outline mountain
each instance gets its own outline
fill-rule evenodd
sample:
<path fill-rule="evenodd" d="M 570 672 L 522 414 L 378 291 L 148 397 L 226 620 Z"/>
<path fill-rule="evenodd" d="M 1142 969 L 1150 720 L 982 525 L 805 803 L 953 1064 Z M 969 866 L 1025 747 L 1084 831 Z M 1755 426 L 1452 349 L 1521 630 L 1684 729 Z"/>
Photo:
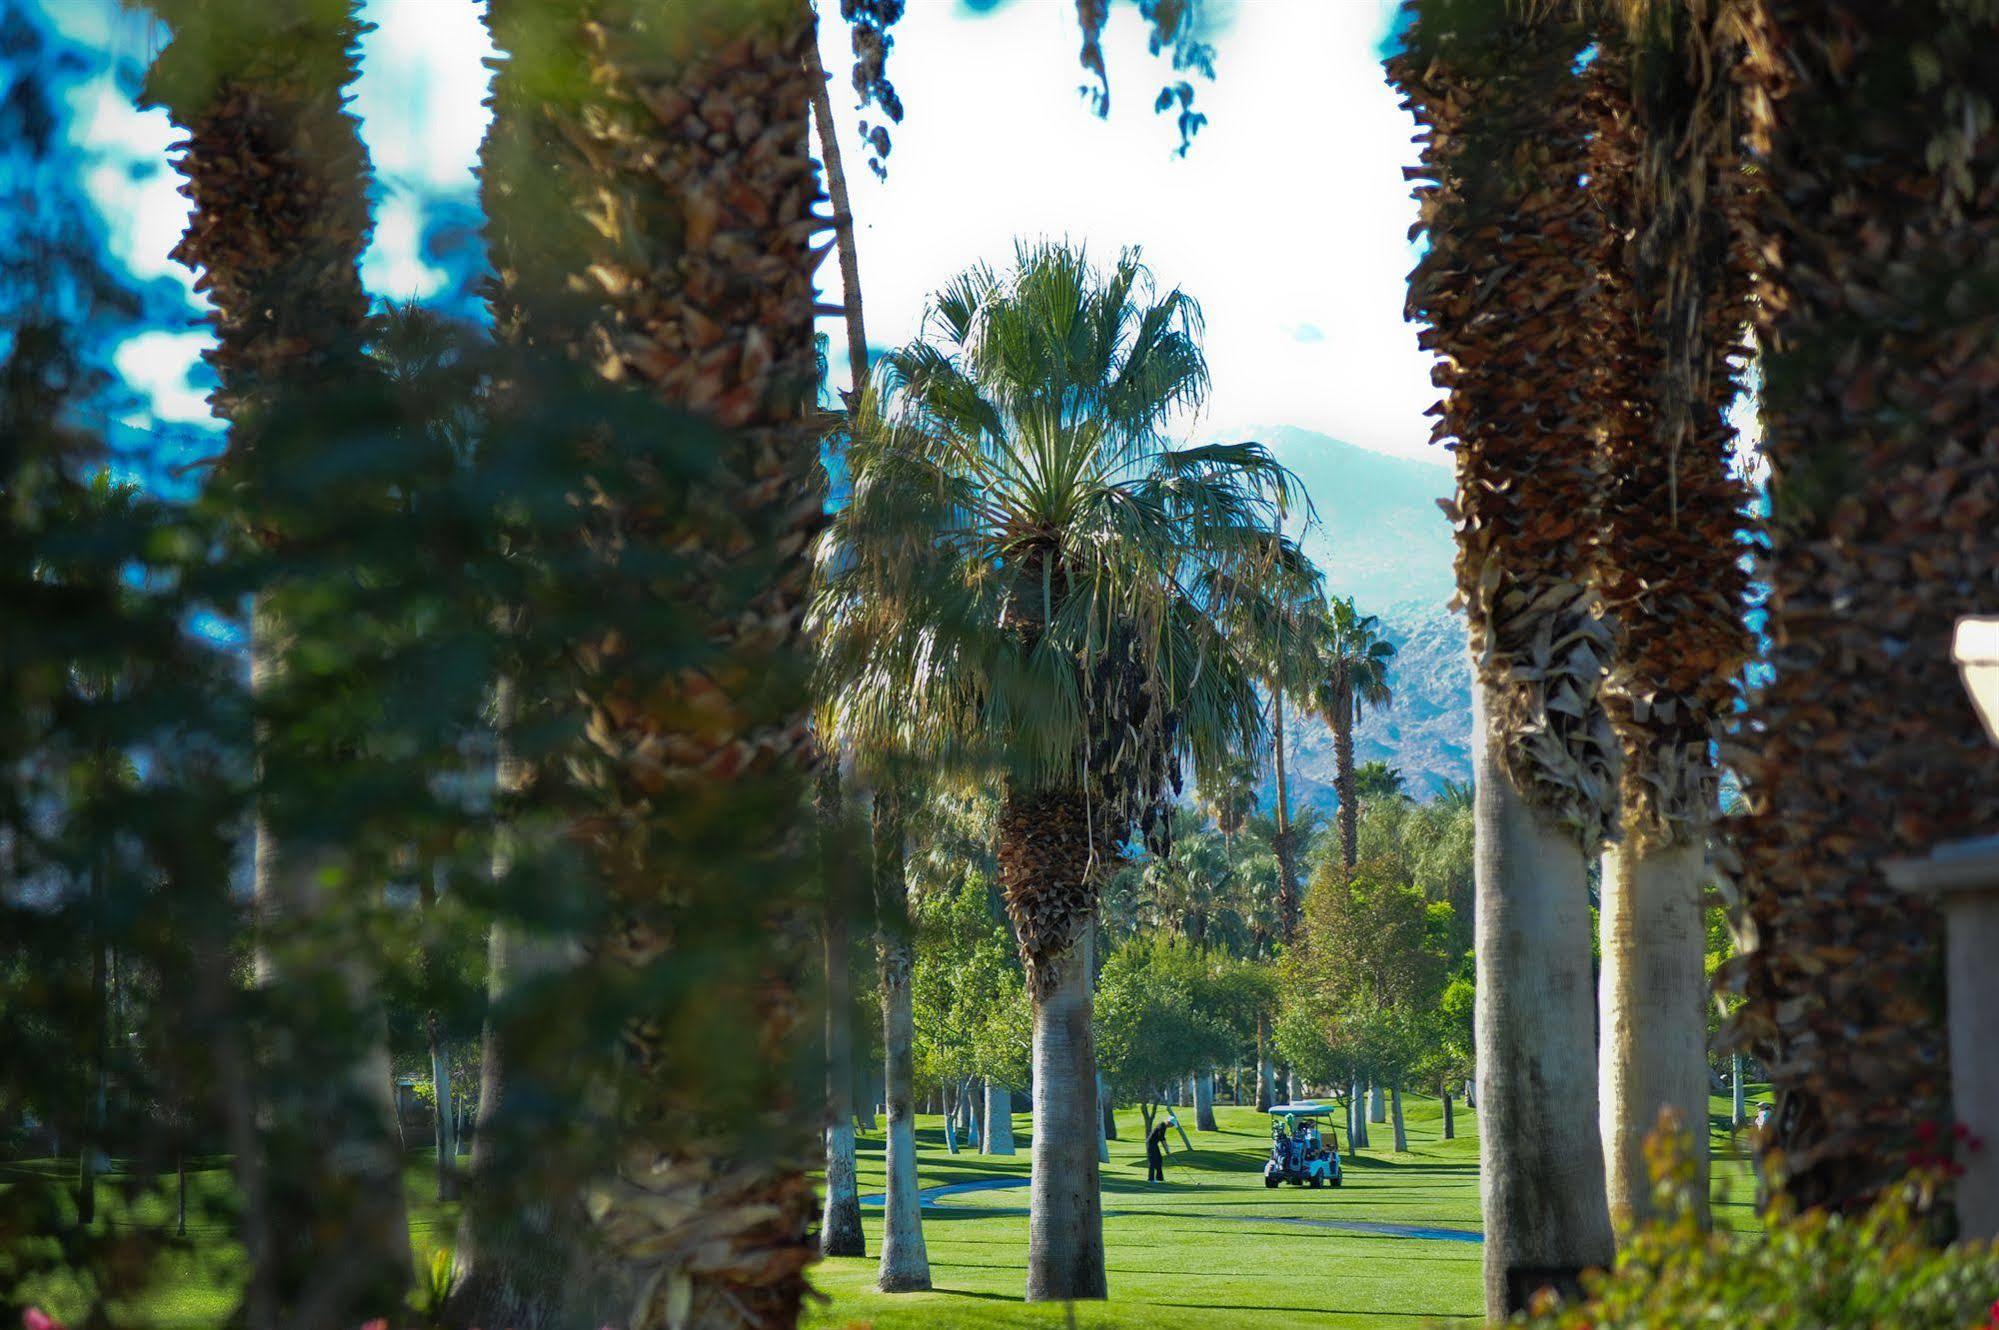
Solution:
<path fill-rule="evenodd" d="M 1408 790 L 1419 798 L 1433 794 L 1444 780 L 1463 781 L 1470 778 L 1471 685 L 1465 620 L 1447 606 L 1454 589 L 1452 530 L 1436 502 L 1450 494 L 1454 477 L 1448 465 L 1386 455 L 1295 427 L 1282 426 L 1251 432 L 1299 477 L 1317 512 L 1302 541 L 1335 594 L 1354 597 L 1361 611 L 1378 616 L 1397 651 L 1390 678 L 1395 697 L 1392 709 L 1366 717 L 1356 731 L 1356 761 L 1383 760 L 1403 771 Z M 1331 813 L 1337 806 L 1333 736 L 1317 716 L 1287 716 L 1287 743 L 1296 802 Z M 1268 809 L 1274 783 L 1266 780 L 1263 806 Z"/>

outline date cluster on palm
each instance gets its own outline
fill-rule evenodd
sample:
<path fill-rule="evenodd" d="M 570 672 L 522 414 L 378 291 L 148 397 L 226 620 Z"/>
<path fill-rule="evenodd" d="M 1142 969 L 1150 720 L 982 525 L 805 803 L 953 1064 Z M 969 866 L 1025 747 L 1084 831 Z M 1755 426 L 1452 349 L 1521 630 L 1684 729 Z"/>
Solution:
<path fill-rule="evenodd" d="M 1592 322 L 1602 219 L 1578 181 L 1588 169 L 1591 123 L 1583 98 L 1568 93 L 1581 40 L 1576 25 L 1555 14 L 1505 18 L 1497 4 L 1483 31 L 1419 56 L 1413 50 L 1388 62 L 1419 124 L 1422 164 L 1410 169 L 1420 210 L 1415 229 L 1431 246 L 1411 276 L 1406 314 L 1425 325 L 1419 344 L 1439 356 L 1432 380 L 1444 392 L 1432 438 L 1453 448 L 1457 474 L 1456 499 L 1444 505 L 1456 531 L 1458 600 L 1467 613 L 1475 667 L 1492 700 L 1489 722 L 1504 739 L 1505 764 L 1516 787 L 1589 844 L 1602 838 L 1615 804 L 1616 743 L 1599 698 L 1613 639 L 1589 576 L 1601 510 L 1597 361 Z"/>
<path fill-rule="evenodd" d="M 1739 49 L 1737 4 L 1698 0 L 1683 5 L 1646 7 L 1663 31 L 1640 28 L 1635 56 L 1608 40 L 1584 75 L 1594 124 L 1588 186 L 1603 214 L 1599 282 L 1589 326 L 1599 356 L 1603 461 L 1597 584 L 1618 640 L 1602 701 L 1621 742 L 1622 837 L 1636 847 L 1702 844 L 1718 797 L 1711 748 L 1736 700 L 1736 678 L 1752 647 L 1742 613 L 1748 585 L 1738 533 L 1748 521 L 1749 487 L 1735 463 L 1728 409 L 1736 393 L 1748 310 L 1750 251 L 1731 55 Z"/>
<path fill-rule="evenodd" d="M 1749 65 L 1757 164 L 1771 198 L 1759 246 L 1769 269 L 1757 305 L 1771 502 L 1758 578 L 1766 584 L 1772 678 L 1753 695 L 1739 741 L 1726 756 L 1742 775 L 1746 810 L 1727 828 L 1755 946 L 1735 970 L 1745 1001 L 1735 1025 L 1767 1061 L 1777 1091 L 1777 1138 L 1800 1203 L 1854 1204 L 1897 1173 L 1915 1125 L 1948 1112 L 1939 922 L 1931 908 L 1887 887 L 1882 861 L 1999 827 L 1993 760 L 1947 656 L 1954 616 L 1999 606 L 1999 22 L 1999 6 L 1955 0 L 1766 0 L 1754 31 Z"/>

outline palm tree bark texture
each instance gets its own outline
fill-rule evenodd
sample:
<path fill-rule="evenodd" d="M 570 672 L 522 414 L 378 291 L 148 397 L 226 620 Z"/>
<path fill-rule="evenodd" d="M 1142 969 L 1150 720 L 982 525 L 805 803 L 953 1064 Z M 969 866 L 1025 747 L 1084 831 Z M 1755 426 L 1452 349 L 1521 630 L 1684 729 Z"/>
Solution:
<path fill-rule="evenodd" d="M 1034 1000 L 1034 1105 L 1030 1242 L 1037 1256 L 1030 1266 L 1027 1294 L 1030 1301 L 1106 1297 L 1099 1182 L 1097 1078 L 1093 1036 L 1091 947 L 1098 875 L 1114 853 L 1101 809 L 1095 817 L 1080 791 L 1058 789 L 1028 794 L 1010 790 L 1002 802 L 997 827 L 999 875 Z"/>
<path fill-rule="evenodd" d="M 1422 128 L 1418 226 L 1431 245 L 1411 276 L 1408 315 L 1428 325 L 1421 342 L 1440 356 L 1433 380 L 1445 391 L 1435 435 L 1455 449 L 1458 595 L 1468 615 L 1475 677 L 1477 1039 L 1482 1101 L 1481 1159 L 1486 1313 L 1497 1320 L 1519 1310 L 1544 1286 L 1576 1292 L 1581 1271 L 1610 1263 L 1613 1246 L 1599 1142 L 1586 857 L 1601 840 L 1614 802 L 1615 742 L 1598 696 L 1611 642 L 1588 581 L 1601 484 L 1591 385 L 1595 352 L 1588 325 L 1597 222 L 1583 189 L 1590 129 L 1575 67 L 1588 35 L 1563 7 L 1433 1 L 1416 5 L 1416 20 L 1389 70 Z"/>
<path fill-rule="evenodd" d="M 1770 677 L 1755 692 L 1727 758 L 1743 776 L 1744 811 L 1726 826 L 1753 946 L 1733 970 L 1745 1000 L 1733 1023 L 1770 1069 L 1790 1190 L 1800 1204 L 1858 1205 L 1897 1174 L 1916 1125 L 1944 1117 L 1950 1107 L 1938 919 L 1932 908 L 1887 886 L 1881 862 L 1999 826 L 1992 760 L 1947 656 L 1954 616 L 1999 604 L 1999 394 L 1993 380 L 1999 289 L 1999 9 L 1944 0 L 1881 5 L 1861 0 L 1767 0 L 1755 7 L 1750 60 L 1753 159 L 1773 203 L 1759 214 L 1767 264 L 1757 298 L 1769 504 L 1757 577 L 1767 588 Z"/>
<path fill-rule="evenodd" d="M 886 1109 L 884 1228 L 876 1286 L 883 1292 L 927 1291 L 932 1285 L 923 1231 L 915 1146 L 914 1031 L 911 980 L 914 950 L 907 892 L 905 832 L 900 793 L 886 787 L 875 793 L 872 815 L 873 870 L 885 1061 Z"/>
<path fill-rule="evenodd" d="M 288 4 L 159 0 L 151 6 L 172 31 L 148 76 L 141 103 L 162 106 L 187 135 L 176 163 L 191 205 L 189 225 L 172 256 L 200 273 L 217 341 L 203 356 L 218 377 L 210 405 L 232 425 L 227 459 L 253 537 L 268 548 L 281 545 L 285 535 L 265 508 L 259 476 L 287 466 L 281 430 L 302 395 L 361 372 L 367 303 L 357 266 L 372 227 L 367 200 L 369 162 L 345 98 L 358 72 L 357 45 L 362 29 L 348 0 L 296 0 Z M 270 939 L 308 925 L 335 905 L 315 884 L 322 854 L 274 827 L 268 802 L 260 809 L 255 852 L 259 984 L 277 995 L 278 1028 L 262 1053 L 259 1123 L 240 1125 L 239 1140 L 256 1131 L 264 1147 L 237 1155 L 249 1276 L 241 1313 L 251 1328 L 346 1326 L 400 1305 L 412 1277 L 385 1042 L 367 968 L 351 956 L 324 956 L 330 975 L 302 972 L 319 963 L 297 947 L 274 959 Z M 252 646 L 254 692 L 267 695 L 285 666 L 283 627 L 259 611 Z M 283 995 L 309 991 L 315 1002 L 286 1002 Z M 319 1259 L 327 1248 L 344 1252 L 338 1264 Z M 349 1001 L 327 1005 L 328 993 L 345 993 Z"/>
<path fill-rule="evenodd" d="M 1622 747 L 1622 838 L 1604 854 L 1602 879 L 1601 1118 L 1610 1209 L 1619 1222 L 1646 1218 L 1652 1191 L 1642 1145 L 1664 1109 L 1684 1123 L 1703 1123 L 1707 1110 L 1706 846 L 1719 796 L 1713 746 L 1736 702 L 1735 680 L 1752 647 L 1744 620 L 1747 588 L 1741 539 L 1749 501 L 1727 417 L 1744 355 L 1750 265 L 1736 87 L 1744 6 L 1731 0 L 1637 6 L 1604 39 L 1587 75 L 1597 124 L 1590 181 L 1606 217 L 1597 337 L 1603 356 L 1605 481 L 1598 583 L 1620 637 L 1604 700 Z M 1695 1131 L 1694 1154 L 1705 1172 L 1706 1132 Z"/>
<path fill-rule="evenodd" d="M 799 1061 L 810 1043 L 802 1004 L 812 923 L 800 883 L 806 826 L 801 780 L 811 751 L 799 630 L 809 582 L 808 547 L 822 520 L 816 430 L 808 415 L 817 376 L 812 331 L 820 185 L 807 140 L 813 12 L 802 0 L 690 0 L 665 6 L 628 0 L 493 0 L 488 16 L 501 61 L 485 167 L 501 333 L 577 362 L 600 380 L 717 425 L 703 478 L 689 485 L 605 444 L 601 462 L 627 489 L 608 525 L 606 558 L 644 550 L 673 560 L 654 592 L 700 623 L 701 649 L 678 661 L 637 654 L 619 634 L 577 643 L 585 735 L 563 770 L 595 807 L 571 832 L 590 854 L 612 923 L 590 944 L 594 964 L 620 966 L 660 998 L 624 1035 L 627 1074 L 637 1081 L 615 1176 L 592 1188 L 593 1238 L 612 1267 L 608 1283 L 640 1291 L 631 1327 L 795 1323 L 812 1258 L 814 1114 L 801 1111 Z M 741 884 L 757 864 L 765 892 L 745 899 Z M 704 1054 L 721 1043 L 739 1051 L 721 1062 Z"/>

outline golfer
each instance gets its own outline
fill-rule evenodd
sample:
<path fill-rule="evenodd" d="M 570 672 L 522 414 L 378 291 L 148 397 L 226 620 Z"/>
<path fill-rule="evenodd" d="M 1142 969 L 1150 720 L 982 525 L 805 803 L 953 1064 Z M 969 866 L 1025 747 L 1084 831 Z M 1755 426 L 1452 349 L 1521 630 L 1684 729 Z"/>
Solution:
<path fill-rule="evenodd" d="M 1152 1129 L 1146 1139 L 1147 1182 L 1164 1182 L 1163 1161 L 1168 1123 L 1160 1120 Z"/>

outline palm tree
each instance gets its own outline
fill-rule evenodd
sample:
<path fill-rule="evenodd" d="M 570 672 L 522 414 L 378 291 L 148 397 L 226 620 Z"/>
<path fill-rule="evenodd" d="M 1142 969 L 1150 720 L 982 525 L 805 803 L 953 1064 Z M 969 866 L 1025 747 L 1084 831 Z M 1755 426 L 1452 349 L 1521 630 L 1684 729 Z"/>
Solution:
<path fill-rule="evenodd" d="M 1319 677 L 1313 692 L 1314 706 L 1334 732 L 1342 862 L 1350 870 L 1357 864 L 1357 806 L 1360 794 L 1355 784 L 1353 731 L 1364 709 L 1380 710 L 1393 704 L 1387 674 L 1396 649 L 1381 633 L 1378 619 L 1359 614 L 1352 598 L 1330 598 L 1321 622 L 1320 640 L 1315 644 Z"/>
<path fill-rule="evenodd" d="M 1707 1113 L 1706 849 L 1717 801 L 1717 768 L 1710 754 L 1734 706 L 1735 678 L 1751 647 L 1743 616 L 1747 587 L 1738 538 L 1750 497 L 1734 466 L 1734 434 L 1727 421 L 1748 312 L 1748 241 L 1741 214 L 1746 191 L 1738 153 L 1742 5 L 1665 3 L 1629 4 L 1624 30 L 1608 33 L 1588 74 L 1598 111 L 1590 186 L 1609 219 L 1601 287 L 1600 345 L 1606 370 L 1603 517 L 1597 581 L 1621 632 L 1604 700 L 1622 747 L 1622 836 L 1604 851 L 1601 892 L 1601 1116 L 1610 1210 L 1618 1221 L 1645 1218 L 1653 1195 L 1642 1146 L 1664 1107 L 1697 1124 Z M 1696 1131 L 1695 1148 L 1704 1200 L 1705 1133 Z"/>
<path fill-rule="evenodd" d="M 857 1191 L 853 1105 L 848 927 L 844 897 L 829 894 L 823 932 L 826 991 L 827 1122 L 825 1134 L 825 1199 L 821 1222 L 821 1252 L 828 1256 L 865 1256 L 865 1243 Z M 833 210 L 850 373 L 849 410 L 862 393 L 868 373 L 868 354 L 853 214 L 837 128 L 816 41 L 806 44 L 806 66 L 812 89 L 812 111 Z M 822 774 L 819 814 L 824 838 L 841 810 L 836 766 Z M 832 888 L 841 869 L 828 861 L 827 884 Z M 833 761 L 822 753 L 822 764 Z M 925 1268 L 923 1286 L 929 1286 Z"/>
<path fill-rule="evenodd" d="M 1257 798 L 1255 760 L 1250 754 L 1232 755 L 1200 788 L 1201 801 L 1223 836 L 1225 848 L 1233 856 L 1235 838 L 1240 835 L 1249 817 L 1255 810 Z"/>
<path fill-rule="evenodd" d="M 571 363 L 646 404 L 687 409 L 715 425 L 701 476 L 661 464 L 636 434 L 606 439 L 578 493 L 611 475 L 630 492 L 616 505 L 614 545 L 675 560 L 645 590 L 688 616 L 701 652 L 665 665 L 623 634 L 582 636 L 589 787 L 604 811 L 574 826 L 615 914 L 595 963 L 625 967 L 636 987 L 690 972 L 676 948 L 698 936 L 703 983 L 676 986 L 672 1008 L 632 1020 L 624 1065 L 643 1077 L 618 1138 L 619 1176 L 606 1180 L 593 1238 L 646 1303 L 626 1316 L 694 1326 L 795 1322 L 812 1258 L 814 1119 L 792 1100 L 800 1032 L 809 873 L 793 870 L 808 841 L 804 775 L 813 751 L 799 629 L 809 593 L 811 541 L 823 521 L 813 324 L 819 172 L 808 147 L 815 17 L 805 0 L 634 6 L 614 0 L 492 0 L 487 14 L 499 60 L 482 174 L 494 268 L 493 315 L 502 338 L 549 364 Z M 468 1324 L 545 1324 L 565 1295 L 563 1268 L 523 1237 L 502 1251 L 461 1247 Z M 719 1084 L 706 1043 L 727 1030 L 744 1055 Z M 509 1278 L 514 1263 L 546 1274 L 525 1307 Z M 671 1227 L 664 1215 L 698 1212 L 713 1218 L 712 1238 Z M 739 888 L 753 874 L 764 889 L 747 901 Z"/>
<path fill-rule="evenodd" d="M 831 575 L 819 615 L 842 726 L 859 748 L 900 747 L 934 762 L 989 764 L 1001 786 L 996 842 L 1000 881 L 1027 973 L 1034 1014 L 1035 1103 L 1028 1297 L 1104 1297 L 1090 967 L 1097 889 L 1133 833 L 1163 842 L 1182 755 L 1191 751 L 1198 772 L 1256 741 L 1259 715 L 1250 669 L 1221 626 L 1231 606 L 1209 587 L 1254 585 L 1250 565 L 1268 554 L 1266 533 L 1290 488 L 1288 475 L 1256 444 L 1167 449 L 1160 433 L 1174 411 L 1199 404 L 1208 383 L 1197 306 L 1179 290 L 1158 297 L 1135 251 L 1100 271 L 1078 250 L 1046 243 L 1020 246 L 1015 269 L 1003 277 L 982 265 L 960 275 L 932 301 L 924 339 L 889 357 L 883 388 L 892 400 L 872 438 L 855 432 L 853 501 L 836 516 L 832 548 L 847 565 Z"/>
<path fill-rule="evenodd" d="M 327 384 L 363 381 L 367 305 L 357 266 L 373 225 L 367 200 L 369 160 L 344 99 L 358 72 L 356 50 L 362 27 L 349 0 L 270 5 L 250 1 L 151 0 L 172 35 L 149 72 L 141 101 L 164 108 L 187 135 L 176 163 L 192 205 L 189 224 L 172 257 L 201 273 L 217 344 L 203 355 L 218 378 L 211 405 L 231 426 L 226 463 L 254 537 L 266 546 L 283 545 L 282 520 L 271 518 L 265 481 L 301 459 L 284 457 L 287 413 Z M 384 1032 L 335 1049 L 314 1047 L 315 1067 L 267 1066 L 267 1100 L 255 1114 L 272 1133 L 297 1133 L 291 1142 L 237 1152 L 249 1270 L 243 1311 L 250 1324 L 350 1325 L 400 1305 L 412 1276 Z M 317 882 L 326 857 L 301 839 L 279 835 L 264 796 L 255 836 L 254 893 L 261 928 L 255 966 L 260 986 L 312 989 L 321 997 L 313 1019 L 333 1016 L 371 1031 L 381 1022 L 368 963 L 352 954 L 331 961 L 332 975 L 285 974 L 267 942 L 274 931 L 320 918 L 332 907 Z M 260 597 L 251 647 L 253 691 L 269 695 L 285 668 L 285 631 Z M 346 993 L 345 1013 L 326 1011 L 327 991 Z M 327 1249 L 344 1253 L 336 1273 L 318 1257 Z M 248 1141 L 258 1124 L 239 1120 L 240 1139 Z M 317 1171 L 296 1157 L 307 1146 Z"/>
<path fill-rule="evenodd" d="M 1770 504 L 1756 580 L 1766 586 L 1772 675 L 1752 696 L 1740 730 L 1756 741 L 1730 760 L 1741 775 L 1746 812 L 1728 825 L 1734 876 L 1758 945 L 1740 964 L 1747 1001 L 1734 1020 L 1776 1076 L 1776 1141 L 1785 1151 L 1791 1191 L 1802 1204 L 1854 1205 L 1898 1174 L 1913 1125 L 1949 1114 L 1939 921 L 1934 909 L 1886 884 L 1883 863 L 1999 826 L 1991 756 L 1948 660 L 1954 617 L 1992 598 L 1992 569 L 1999 567 L 1998 400 L 1988 382 L 1995 302 L 1970 295 L 1995 279 L 1991 188 L 1999 158 L 1990 115 L 1999 12 L 1938 0 L 1888 6 L 1774 1 L 1751 8 L 1751 144 L 1758 177 L 1783 208 L 1769 208 L 1758 250 L 1777 256 L 1756 307 Z"/>
<path fill-rule="evenodd" d="M 1589 581 L 1600 487 L 1590 303 L 1596 279 L 1594 206 L 1580 185 L 1589 165 L 1590 124 L 1576 69 L 1591 34 L 1569 6 L 1533 0 L 1486 4 L 1424 0 L 1390 71 L 1423 129 L 1419 224 L 1430 244 L 1411 277 L 1408 314 L 1428 325 L 1420 341 L 1441 356 L 1434 378 L 1446 389 L 1436 433 L 1455 445 L 1458 590 L 1467 612 L 1475 671 L 1474 710 L 1478 829 L 1476 942 L 1486 1309 L 1502 1320 L 1548 1284 L 1575 1290 L 1581 1269 L 1609 1264 L 1613 1248 L 1596 1127 L 1597 1089 L 1587 861 L 1606 829 L 1614 796 L 1615 739 L 1597 697 L 1611 648 Z"/>
<path fill-rule="evenodd" d="M 1360 765 L 1355 771 L 1353 780 L 1356 798 L 1359 803 L 1406 799 L 1405 780 L 1401 772 L 1384 760 L 1376 759 Z"/>

